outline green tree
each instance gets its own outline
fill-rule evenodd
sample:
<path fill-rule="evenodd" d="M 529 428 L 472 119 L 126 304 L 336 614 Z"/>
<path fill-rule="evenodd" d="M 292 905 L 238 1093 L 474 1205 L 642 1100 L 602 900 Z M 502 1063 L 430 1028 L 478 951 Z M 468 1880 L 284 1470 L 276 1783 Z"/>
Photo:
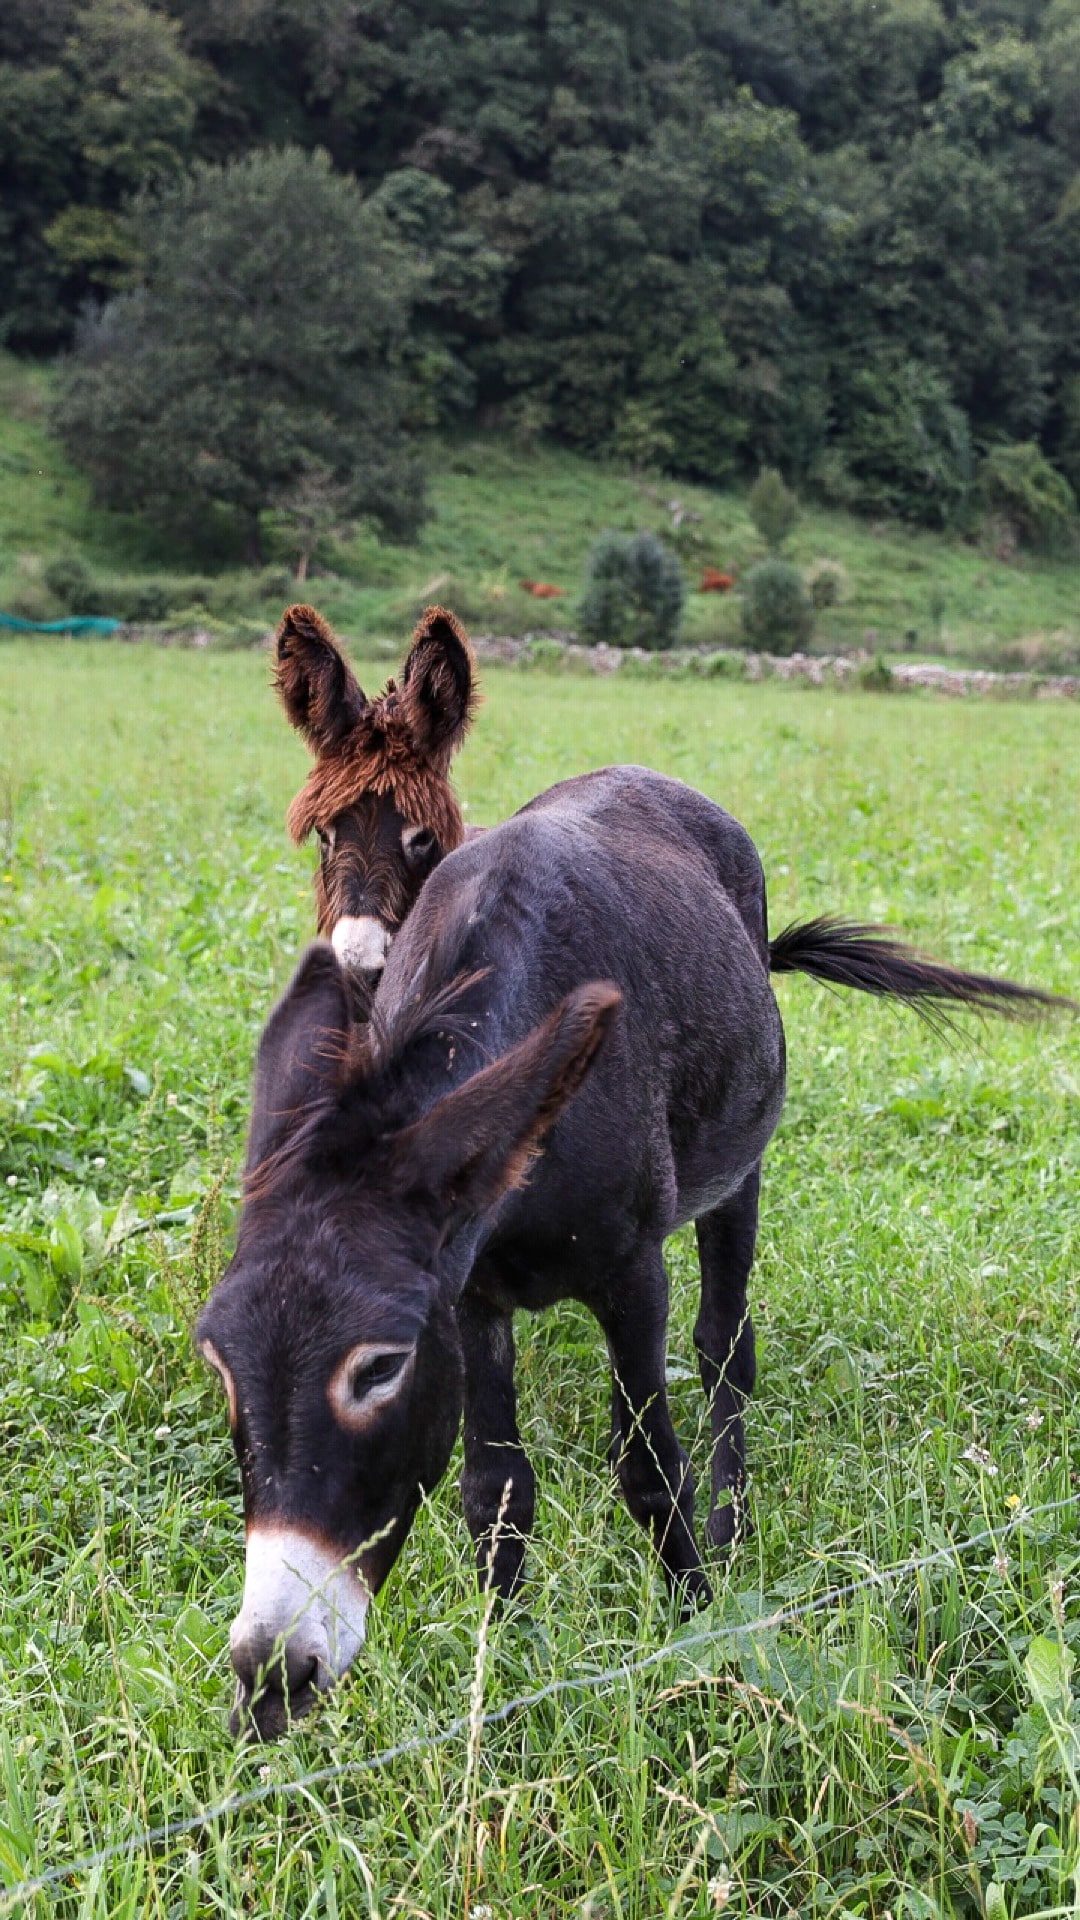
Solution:
<path fill-rule="evenodd" d="M 181 46 L 179 25 L 140 0 L 79 0 L 67 6 L 48 0 L 37 19 L 16 9 L 0 30 L 0 81 L 0 333 L 17 344 L 54 346 L 69 331 L 73 315 L 84 302 L 136 282 L 139 262 L 139 239 L 128 216 L 136 192 L 177 176 L 190 159 L 199 102 L 206 77 Z"/>
<path fill-rule="evenodd" d="M 767 468 L 762 471 L 749 494 L 748 511 L 752 522 L 771 554 L 779 552 L 793 530 L 798 517 L 798 501 L 776 469 Z"/>
<path fill-rule="evenodd" d="M 275 507 L 289 510 L 313 472 L 338 514 L 369 515 L 390 535 L 411 534 L 423 514 L 422 472 L 402 425 L 410 393 L 399 366 L 417 275 L 351 181 L 334 174 L 327 156 L 287 149 L 259 154 L 220 170 L 206 167 L 142 208 L 141 233 L 146 259 L 145 286 L 114 301 L 83 333 L 64 380 L 55 420 L 73 458 L 90 473 L 102 501 L 140 509 L 162 527 L 193 531 L 215 510 L 225 510 L 239 523 L 250 557 L 258 556 L 260 514 Z"/>

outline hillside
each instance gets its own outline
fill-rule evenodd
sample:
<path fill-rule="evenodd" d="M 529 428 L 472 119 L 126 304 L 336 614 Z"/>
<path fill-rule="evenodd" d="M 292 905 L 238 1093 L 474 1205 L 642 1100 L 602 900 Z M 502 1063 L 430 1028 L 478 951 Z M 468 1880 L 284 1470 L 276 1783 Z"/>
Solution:
<path fill-rule="evenodd" d="M 574 624 L 574 603 L 590 541 L 605 527 L 672 532 L 674 501 L 689 515 L 676 536 L 692 590 L 705 563 L 740 573 L 763 551 L 747 515 L 745 492 L 688 487 L 657 474 L 637 473 L 544 445 L 526 451 L 495 435 L 429 444 L 431 518 L 414 545 L 390 548 L 363 531 L 324 548 L 315 578 L 298 588 L 281 562 L 256 572 L 168 545 L 132 516 L 101 511 L 47 429 L 49 371 L 5 356 L 0 359 L 0 609 L 40 620 L 64 610 L 45 584 L 45 570 L 57 557 L 78 555 L 94 573 L 101 611 L 131 614 L 177 626 L 202 625 L 225 640 L 255 638 L 291 596 L 311 596 L 352 638 L 396 647 L 422 603 L 437 597 L 455 606 L 475 632 L 511 633 Z M 1080 647 L 1080 564 L 1016 558 L 1007 564 L 957 539 L 804 505 L 789 553 L 802 566 L 824 557 L 841 562 L 850 579 L 845 603 L 820 614 L 814 647 L 825 652 L 859 646 L 1000 664 L 1069 664 Z M 740 635 L 739 598 L 689 591 L 684 639 L 690 644 L 737 645 Z M 565 587 L 566 599 L 537 602 L 519 588 L 522 577 Z"/>

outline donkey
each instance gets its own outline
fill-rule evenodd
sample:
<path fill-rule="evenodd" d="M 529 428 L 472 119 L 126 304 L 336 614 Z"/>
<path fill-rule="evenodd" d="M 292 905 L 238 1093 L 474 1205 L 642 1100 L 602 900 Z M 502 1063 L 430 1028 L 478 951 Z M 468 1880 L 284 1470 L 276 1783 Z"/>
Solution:
<path fill-rule="evenodd" d="M 755 1381 L 754 1333 L 747 1303 L 762 1156 L 780 1115 L 785 1083 L 785 1039 L 769 973 L 796 971 L 924 1008 L 1036 1013 L 1061 1003 L 1045 992 L 934 963 L 877 929 L 824 918 L 791 927 L 769 942 L 762 866 L 748 833 L 722 809 L 677 780 L 627 767 L 568 779 L 438 865 L 393 944 L 368 1022 L 354 1022 L 347 979 L 331 946 L 310 947 L 260 1044 L 236 1255 L 200 1317 L 196 1339 L 224 1384 L 243 1484 L 247 1540 L 243 1603 L 230 1633 L 240 1724 L 272 1737 L 347 1670 L 363 1640 L 369 1603 L 387 1577 L 423 1496 L 445 1472 L 464 1410 L 463 1503 L 479 1562 L 503 1596 L 516 1590 L 534 1510 L 534 1478 L 515 1415 L 513 1314 L 573 1297 L 590 1307 L 606 1337 L 613 1378 L 611 1461 L 632 1516 L 650 1533 L 670 1586 L 686 1606 L 711 1597 L 694 1532 L 692 1471 L 671 1423 L 665 1388 L 666 1235 L 693 1219 L 700 1253 L 701 1299 L 694 1334 L 713 1435 L 707 1539 L 730 1548 L 745 1520 L 743 1409 Z"/>
<path fill-rule="evenodd" d="M 369 993 L 377 982 L 392 940 L 433 868 L 467 836 L 448 776 L 450 761 L 466 734 L 478 699 L 474 661 L 466 634 L 454 614 L 439 606 L 428 607 L 418 625 L 397 686 L 392 678 L 379 697 L 369 702 L 324 619 L 309 605 L 294 605 L 285 612 L 276 639 L 275 681 L 288 717 L 317 757 L 305 784 L 288 811 L 288 828 L 298 845 L 315 832 L 321 849 L 316 879 L 317 926 L 361 989 Z"/>

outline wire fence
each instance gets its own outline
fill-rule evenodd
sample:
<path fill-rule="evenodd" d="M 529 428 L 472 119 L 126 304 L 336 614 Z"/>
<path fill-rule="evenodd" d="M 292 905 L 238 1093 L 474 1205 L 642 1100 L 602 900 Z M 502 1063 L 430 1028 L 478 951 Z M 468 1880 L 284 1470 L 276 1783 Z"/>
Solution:
<path fill-rule="evenodd" d="M 1080 1493 L 1018 1511 L 999 1527 L 988 1527 L 963 1539 L 829 1587 L 806 1601 L 777 1608 L 748 1621 L 707 1628 L 682 1635 L 634 1659 L 589 1672 L 565 1675 L 477 1715 L 473 1707 L 438 1729 L 409 1738 L 377 1752 L 316 1768 L 288 1780 L 264 1781 L 185 1817 L 142 1828 L 127 1837 L 49 1868 L 0 1892 L 0 1916 L 12 1912 L 17 1906 L 100 1867 L 150 1849 L 168 1846 L 272 1799 L 286 1798 L 345 1778 L 380 1772 L 401 1759 L 431 1752 L 465 1736 L 492 1728 L 551 1699 L 610 1689 L 664 1663 L 790 1627 L 865 1593 L 935 1567 L 955 1565 L 967 1554 L 984 1545 L 996 1548 L 1023 1525 L 1080 1505 Z"/>

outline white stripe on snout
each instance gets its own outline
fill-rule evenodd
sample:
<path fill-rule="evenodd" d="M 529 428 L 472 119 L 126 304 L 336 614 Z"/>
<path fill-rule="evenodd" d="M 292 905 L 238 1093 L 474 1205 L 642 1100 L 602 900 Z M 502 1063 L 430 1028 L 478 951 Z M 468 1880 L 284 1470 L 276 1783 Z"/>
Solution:
<path fill-rule="evenodd" d="M 268 1635 L 278 1642 L 296 1642 L 318 1661 L 318 1684 L 324 1686 L 341 1677 L 352 1663 L 364 1639 L 370 1593 L 352 1563 L 346 1563 L 336 1551 L 294 1528 L 252 1527 L 247 1536 L 244 1592 L 241 1610 L 231 1627 L 230 1640 L 234 1648 Z"/>
<path fill-rule="evenodd" d="M 331 935 L 332 946 L 342 966 L 349 970 L 370 973 L 381 971 L 385 964 L 391 938 L 381 922 L 372 917 L 343 916 L 336 922 Z"/>

